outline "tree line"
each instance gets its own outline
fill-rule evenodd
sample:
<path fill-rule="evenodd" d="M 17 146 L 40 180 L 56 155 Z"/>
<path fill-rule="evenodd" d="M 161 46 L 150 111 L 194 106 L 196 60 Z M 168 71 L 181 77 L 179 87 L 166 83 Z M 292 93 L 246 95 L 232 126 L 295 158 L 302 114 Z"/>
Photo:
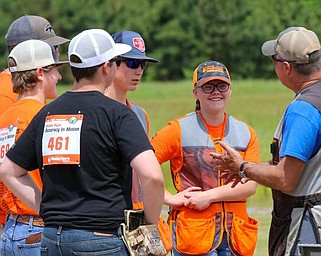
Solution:
<path fill-rule="evenodd" d="M 3 69 L 7 66 L 6 61 L 7 51 L 4 37 L 12 21 L 25 14 L 42 16 L 49 20 L 57 34 L 70 39 L 81 31 L 91 28 L 103 28 L 111 34 L 121 30 L 133 30 L 139 32 L 145 40 L 147 55 L 161 60 L 159 65 L 152 64 L 148 66 L 144 79 L 161 81 L 191 79 L 193 71 L 198 64 L 206 60 L 216 60 L 225 64 L 230 71 L 232 78 L 275 78 L 273 67 L 268 59 L 261 54 L 261 44 L 267 40 L 276 38 L 279 32 L 290 26 L 303 26 L 316 32 L 319 37 L 321 36 L 321 2 L 317 0 L 159 0 L 18 0 L 2 0 L 0 30 L 1 34 L 0 47 L 0 62 Z M 72 77 L 65 66 L 62 72 L 65 80 L 71 81 Z M 62 54 L 61 59 L 67 59 L 67 46 L 62 46 L 60 50 Z"/>

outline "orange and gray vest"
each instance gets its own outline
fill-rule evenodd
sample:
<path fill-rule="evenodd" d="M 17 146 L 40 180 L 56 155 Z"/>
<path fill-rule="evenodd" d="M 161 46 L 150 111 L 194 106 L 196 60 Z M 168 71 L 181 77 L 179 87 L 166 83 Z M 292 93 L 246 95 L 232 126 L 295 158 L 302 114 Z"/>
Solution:
<path fill-rule="evenodd" d="M 321 221 L 321 148 L 306 164 L 296 188 L 292 191 L 287 193 L 277 190 L 272 189 L 273 201 L 274 202 L 273 209 L 272 220 L 269 239 L 269 254 L 274 256 L 293 255 L 298 252 L 298 238 L 303 229 L 303 223 L 304 216 L 308 216 L 313 221 L 311 223 L 313 231 L 306 236 L 313 236 L 314 243 L 321 244 L 321 229 L 320 225 Z M 294 100 L 300 100 L 308 102 L 314 106 L 321 114 L 321 81 L 303 90 Z M 276 160 L 276 155 L 281 147 L 282 143 L 283 116 L 274 134 L 274 145 L 272 154 L 274 158 L 274 163 L 277 164 L 279 157 Z M 300 129 L 304 129 L 302 126 Z"/>
<path fill-rule="evenodd" d="M 132 178 L 132 197 L 133 209 L 143 209 L 143 199 L 141 187 L 141 183 L 135 171 L 133 171 Z M 148 131 L 148 121 L 146 117 L 145 111 L 139 106 L 131 102 L 130 101 L 129 106 L 134 113 L 135 113 L 142 125 L 147 135 Z"/>
<path fill-rule="evenodd" d="M 193 186 L 197 186 L 202 188 L 202 190 L 208 190 L 223 185 L 224 181 L 218 178 L 219 173 L 210 163 L 211 157 L 208 153 L 215 151 L 214 145 L 205 125 L 197 112 L 193 112 L 178 120 L 181 128 L 183 160 L 183 164 L 178 173 L 172 173 L 174 179 L 179 180 L 176 190 L 181 191 Z M 212 203 L 205 211 L 200 211 L 200 214 L 204 213 L 205 218 L 215 216 L 216 222 L 215 231 L 215 235 L 212 248 L 217 248 L 221 241 L 222 233 L 225 229 L 229 235 L 232 224 L 232 217 L 237 211 L 237 215 L 246 219 L 248 216 L 246 210 L 246 198 L 242 201 L 232 202 L 222 202 Z M 225 127 L 223 140 L 240 153 L 245 151 L 251 138 L 251 135 L 248 126 L 244 123 L 229 115 L 228 115 Z M 185 212 L 192 211 L 184 207 L 173 208 L 173 216 Z M 235 255 L 239 255 L 237 252 L 230 248 Z"/>

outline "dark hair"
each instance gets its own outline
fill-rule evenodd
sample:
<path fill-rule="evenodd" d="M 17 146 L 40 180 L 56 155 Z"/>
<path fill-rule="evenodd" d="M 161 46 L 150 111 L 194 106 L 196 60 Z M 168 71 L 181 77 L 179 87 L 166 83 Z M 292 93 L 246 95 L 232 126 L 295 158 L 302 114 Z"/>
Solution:
<path fill-rule="evenodd" d="M 318 50 L 309 54 L 309 63 L 303 64 L 301 64 L 291 63 L 293 67 L 299 75 L 308 76 L 321 70 L 321 55 L 319 50 Z"/>
<path fill-rule="evenodd" d="M 76 81 L 78 82 L 83 78 L 91 78 L 95 75 L 97 71 L 104 63 L 92 67 L 86 68 L 76 68 L 71 66 L 71 71 Z M 70 57 L 70 62 L 78 63 L 82 63 L 81 59 L 77 56 L 72 54 Z"/>
<path fill-rule="evenodd" d="M 201 110 L 201 108 L 200 101 L 198 99 L 196 100 L 195 111 L 200 110 Z"/>
<path fill-rule="evenodd" d="M 12 49 L 17 45 L 9 45 L 7 46 L 8 52 L 9 53 L 11 53 Z"/>

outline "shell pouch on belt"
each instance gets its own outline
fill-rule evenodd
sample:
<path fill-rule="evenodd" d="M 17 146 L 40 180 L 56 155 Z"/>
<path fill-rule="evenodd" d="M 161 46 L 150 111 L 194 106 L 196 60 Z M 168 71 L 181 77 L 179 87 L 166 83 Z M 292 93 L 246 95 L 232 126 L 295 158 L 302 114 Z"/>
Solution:
<path fill-rule="evenodd" d="M 210 251 L 212 247 L 215 233 L 215 215 L 210 218 L 206 218 L 202 217 L 199 213 L 194 216 L 184 214 L 180 213 L 177 217 L 175 222 L 176 226 L 175 230 L 176 240 L 176 249 L 181 253 L 187 254 L 196 255 L 204 254 Z"/>
<path fill-rule="evenodd" d="M 231 237 L 232 243 L 235 250 L 242 255 L 247 256 L 253 255 L 254 253 L 255 248 L 257 240 L 258 226 L 258 221 L 250 217 L 249 216 L 247 221 L 246 221 L 240 218 L 236 215 L 234 215 L 233 218 L 232 222 Z"/>
<path fill-rule="evenodd" d="M 166 250 L 164 246 L 158 230 L 158 226 L 153 224 L 146 224 L 143 210 L 125 210 L 125 223 L 121 224 L 123 235 L 122 233 L 122 238 L 131 256 L 141 256 L 148 255 L 159 256 L 163 256 L 167 254 Z"/>

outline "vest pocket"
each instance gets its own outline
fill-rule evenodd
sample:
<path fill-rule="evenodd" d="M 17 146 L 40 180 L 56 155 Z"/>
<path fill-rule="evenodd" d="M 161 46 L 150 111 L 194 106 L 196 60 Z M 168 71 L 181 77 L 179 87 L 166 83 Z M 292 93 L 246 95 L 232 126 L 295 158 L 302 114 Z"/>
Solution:
<path fill-rule="evenodd" d="M 214 240 L 215 226 L 215 218 L 209 219 L 197 219 L 185 218 L 182 216 L 178 215 L 176 222 L 176 243 L 177 249 L 180 253 L 189 254 L 195 255 L 204 254 L 210 251 Z"/>
<path fill-rule="evenodd" d="M 247 221 L 240 218 L 236 215 L 234 215 L 232 221 L 231 238 L 233 246 L 233 247 L 240 255 L 244 255 L 249 256 L 254 254 L 254 251 L 256 246 L 258 231 L 258 221 L 253 218 L 249 217 L 248 217 Z"/>

